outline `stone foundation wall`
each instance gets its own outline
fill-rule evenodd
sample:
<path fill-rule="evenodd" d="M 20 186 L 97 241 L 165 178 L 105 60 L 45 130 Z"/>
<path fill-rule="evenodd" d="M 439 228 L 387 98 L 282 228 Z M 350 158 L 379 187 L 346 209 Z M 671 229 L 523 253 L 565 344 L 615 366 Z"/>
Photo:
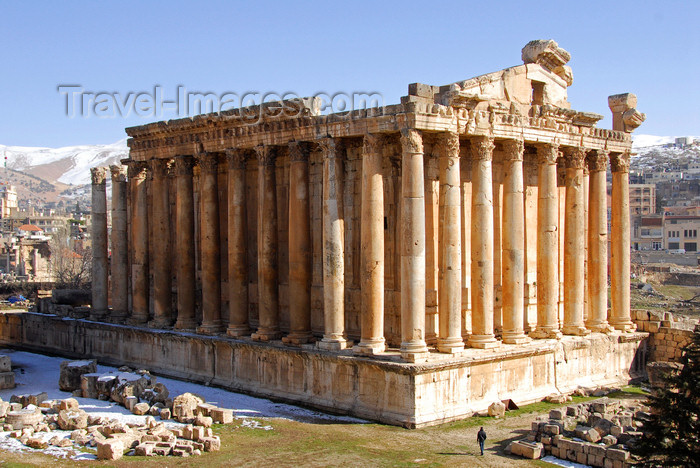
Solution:
<path fill-rule="evenodd" d="M 640 310 L 633 310 L 632 316 L 640 331 L 650 332 L 646 344 L 648 362 L 679 362 L 682 352 L 682 348 L 688 345 L 692 340 L 694 329 L 699 321 L 676 317 L 671 312 Z"/>
<path fill-rule="evenodd" d="M 335 353 L 317 350 L 311 345 L 300 348 L 287 347 L 278 342 L 265 343 L 110 324 L 31 313 L 2 313 L 0 317 L 0 342 L 7 346 L 77 358 L 94 358 L 105 364 L 117 365 L 146 366 L 155 373 L 217 386 L 254 395 L 411 428 L 440 423 L 471 416 L 474 412 L 486 410 L 492 402 L 510 398 L 518 404 L 532 403 L 554 393 L 566 393 L 581 387 L 606 386 L 625 383 L 644 374 L 643 360 L 638 352 L 645 333 L 633 333 L 606 335 L 594 334 L 587 338 L 567 336 L 560 340 L 537 340 L 525 345 L 504 345 L 495 350 L 469 349 L 457 358 L 434 353 L 428 363 L 418 365 L 401 362 L 398 352 L 390 352 L 377 359 L 355 357 L 350 351 Z"/>

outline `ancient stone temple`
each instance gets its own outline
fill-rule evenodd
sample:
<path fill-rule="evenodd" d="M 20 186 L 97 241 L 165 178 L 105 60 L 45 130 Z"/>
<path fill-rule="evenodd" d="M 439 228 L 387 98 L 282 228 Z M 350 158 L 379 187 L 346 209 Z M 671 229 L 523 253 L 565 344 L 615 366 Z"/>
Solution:
<path fill-rule="evenodd" d="M 400 104 L 321 116 L 315 99 L 302 99 L 128 128 L 130 158 L 112 169 L 111 261 L 108 266 L 106 216 L 95 216 L 95 251 L 94 318 L 109 322 L 79 324 L 83 347 L 106 360 L 147 363 L 164 373 L 202 380 L 230 388 L 410 427 L 465 417 L 499 399 L 531 402 L 551 393 L 627 380 L 636 373 L 635 355 L 645 334 L 636 332 L 630 316 L 628 174 L 632 132 L 643 120 L 632 94 L 610 96 L 613 130 L 596 128 L 600 115 L 571 109 L 566 96 L 573 79 L 568 53 L 552 41 L 532 41 L 522 50 L 523 65 L 442 86 L 412 84 Z M 105 206 L 104 171 L 95 174 L 95 211 Z M 606 171 L 612 171 L 612 218 L 607 222 Z"/>

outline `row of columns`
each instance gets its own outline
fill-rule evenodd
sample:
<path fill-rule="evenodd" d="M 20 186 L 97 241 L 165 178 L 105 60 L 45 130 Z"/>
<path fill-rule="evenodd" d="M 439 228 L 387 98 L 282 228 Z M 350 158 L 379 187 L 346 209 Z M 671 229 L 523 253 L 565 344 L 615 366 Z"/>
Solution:
<path fill-rule="evenodd" d="M 629 266 L 628 155 L 613 156 L 612 312 L 609 326 L 607 308 L 607 223 L 605 179 L 608 156 L 606 151 L 564 148 L 566 195 L 564 249 L 564 321 L 559 324 L 559 200 L 557 182 L 558 145 L 537 144 L 539 170 L 537 219 L 537 327 L 527 337 L 524 330 L 525 234 L 523 162 L 524 140 L 504 140 L 502 219 L 502 342 L 517 345 L 535 338 L 559 338 L 561 333 L 579 335 L 633 327 L 629 314 Z M 217 159 L 209 154 L 174 158 L 176 222 L 177 329 L 192 330 L 197 326 L 195 311 L 194 215 L 193 164 L 200 166 L 202 322 L 195 330 L 205 334 L 225 333 L 237 337 L 249 335 L 246 229 L 245 149 L 227 149 L 228 252 L 221 252 Z M 129 277 L 132 291 L 131 324 L 145 324 L 149 316 L 149 261 L 153 261 L 153 327 L 173 326 L 169 202 L 167 173 L 171 162 L 155 159 L 150 161 L 154 244 L 149 251 L 145 162 L 129 162 L 131 273 L 127 272 L 126 178 L 122 167 L 113 167 L 112 292 L 115 319 L 126 316 Z M 401 319 L 401 355 L 410 362 L 427 358 L 425 335 L 426 249 L 423 134 L 415 129 L 403 129 L 400 140 L 402 150 L 400 235 Z M 382 172 L 384 136 L 367 134 L 363 141 L 361 217 L 361 337 L 354 349 L 357 354 L 374 354 L 384 351 L 384 184 Z M 438 351 L 449 353 L 462 351 L 462 245 L 460 167 L 460 144 L 458 134 L 446 132 L 438 137 L 440 193 L 439 314 Z M 494 331 L 494 262 L 493 137 L 479 136 L 470 138 L 472 182 L 471 221 L 471 250 L 472 331 L 467 344 L 478 349 L 498 346 Z M 336 139 L 327 138 L 316 141 L 323 153 L 323 190 L 322 223 L 324 334 L 318 346 L 332 351 L 348 346 L 345 335 L 344 278 L 343 162 Z M 311 243 L 309 184 L 309 142 L 291 142 L 289 146 L 289 297 L 290 333 L 282 339 L 293 346 L 312 340 L 310 313 Z M 257 246 L 259 326 L 251 336 L 255 340 L 267 341 L 280 338 L 278 289 L 276 147 L 260 145 L 254 148 L 258 163 Z M 229 316 L 225 321 L 221 316 L 220 255 L 228 257 Z M 590 171 L 588 220 L 585 216 L 583 172 L 586 163 Z M 93 191 L 94 222 L 103 223 L 99 213 L 101 188 Z M 94 292 L 106 288 L 101 276 L 93 280 Z M 586 224 L 588 228 L 587 290 L 585 244 Z M 95 310 L 107 310 L 96 293 Z M 95 255 L 97 265 L 106 265 L 106 258 Z M 591 308 L 584 323 L 584 301 Z M 94 247 L 106 250 L 96 237 Z M 103 235 L 101 228 L 93 231 L 97 237 Z"/>

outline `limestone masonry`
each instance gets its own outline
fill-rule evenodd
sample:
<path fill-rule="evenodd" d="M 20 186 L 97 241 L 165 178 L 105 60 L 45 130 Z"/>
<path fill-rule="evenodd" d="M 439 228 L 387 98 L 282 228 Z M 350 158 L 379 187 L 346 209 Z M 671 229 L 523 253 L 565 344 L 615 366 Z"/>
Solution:
<path fill-rule="evenodd" d="M 398 105 L 321 116 L 315 99 L 301 99 L 128 128 L 130 157 L 112 168 L 111 241 L 107 240 L 106 168 L 93 169 L 93 321 L 75 325 L 76 338 L 96 356 L 115 361 L 137 360 L 136 354 L 117 351 L 127 342 L 141 349 L 150 366 L 165 372 L 213 378 L 218 385 L 411 427 L 464 417 L 506 397 L 522 403 L 578 386 L 627 381 L 635 371 L 635 353 L 645 334 L 636 332 L 630 313 L 630 241 L 628 181 L 632 131 L 644 120 L 631 93 L 609 96 L 613 130 L 595 128 L 601 115 L 570 109 L 566 93 L 573 80 L 567 52 L 552 41 L 532 41 L 522 50 L 523 65 L 442 86 L 414 83 Z M 610 238 L 606 206 L 606 170 L 612 169 L 612 211 Z M 608 272 L 612 308 L 608 310 Z"/>

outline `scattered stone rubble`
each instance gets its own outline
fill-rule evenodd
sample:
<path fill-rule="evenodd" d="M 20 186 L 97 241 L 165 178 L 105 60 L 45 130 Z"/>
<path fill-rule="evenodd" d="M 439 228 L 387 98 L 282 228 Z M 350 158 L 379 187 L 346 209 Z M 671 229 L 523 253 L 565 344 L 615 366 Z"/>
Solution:
<path fill-rule="evenodd" d="M 145 421 L 139 424 L 125 423 L 118 420 L 91 415 L 80 409 L 77 399 L 48 400 L 46 393 L 12 396 L 10 403 L 0 400 L 0 422 L 4 431 L 11 431 L 10 436 L 18 439 L 26 446 L 42 450 L 49 446 L 68 447 L 75 445 L 97 448 L 97 459 L 115 460 L 130 452 L 138 456 L 178 456 L 185 457 L 221 449 L 220 438 L 212 433 L 212 423 L 229 424 L 233 422 L 233 410 L 220 408 L 208 403 L 200 396 L 188 392 L 170 399 L 168 389 L 146 370 L 134 372 L 127 368 L 121 367 L 118 374 L 97 374 L 95 361 L 64 361 L 61 365 L 60 388 L 77 396 L 117 402 L 136 415 L 146 415 Z M 47 441 L 39 435 L 58 429 L 71 432 L 69 439 L 56 436 Z M 186 425 L 179 428 L 166 427 L 163 421 L 171 419 Z"/>
<path fill-rule="evenodd" d="M 628 448 L 633 446 L 642 434 L 639 430 L 644 419 L 650 417 L 649 408 L 637 402 L 622 402 L 605 398 L 594 401 L 551 410 L 548 417 L 542 416 L 532 423 L 532 428 L 527 438 L 513 442 L 507 447 L 506 452 L 532 459 L 537 459 L 547 455 L 595 467 L 614 468 L 631 468 L 634 462 Z"/>

